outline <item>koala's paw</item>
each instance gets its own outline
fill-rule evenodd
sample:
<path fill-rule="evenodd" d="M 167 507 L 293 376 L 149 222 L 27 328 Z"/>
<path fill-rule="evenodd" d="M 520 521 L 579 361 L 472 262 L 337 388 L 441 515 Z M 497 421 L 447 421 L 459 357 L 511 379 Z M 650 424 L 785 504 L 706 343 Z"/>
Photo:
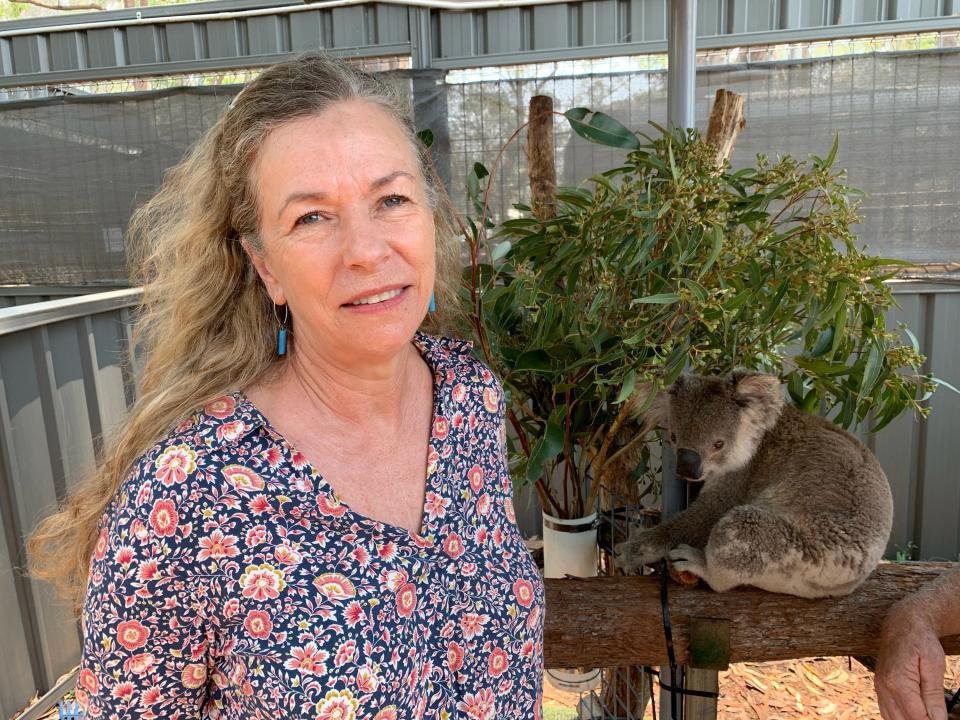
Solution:
<path fill-rule="evenodd" d="M 641 531 L 632 534 L 631 539 L 614 545 L 614 554 L 617 567 L 623 570 L 624 574 L 639 574 L 642 567 L 663 557 L 666 549 L 654 531 Z"/>
<path fill-rule="evenodd" d="M 703 551 L 689 545 L 681 544 L 674 548 L 666 555 L 671 564 L 672 575 L 683 584 L 696 584 L 694 579 L 692 583 L 690 576 L 706 580 L 707 570 L 706 558 Z"/>

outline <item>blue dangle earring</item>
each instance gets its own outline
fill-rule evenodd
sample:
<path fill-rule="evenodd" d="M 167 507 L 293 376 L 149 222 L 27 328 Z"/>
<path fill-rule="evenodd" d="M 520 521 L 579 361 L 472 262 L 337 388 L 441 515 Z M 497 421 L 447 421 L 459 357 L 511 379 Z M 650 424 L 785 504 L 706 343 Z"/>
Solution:
<path fill-rule="evenodd" d="M 288 313 L 288 308 L 287 303 L 283 305 L 285 312 L 283 321 L 280 321 L 277 310 L 277 306 L 274 302 L 274 314 L 278 324 L 277 343 L 277 352 L 278 356 L 284 356 L 286 352 L 288 328 L 287 329 Z"/>
<path fill-rule="evenodd" d="M 436 303 L 435 294 L 436 293 L 432 292 L 430 298 L 429 305 L 428 309 L 430 313 L 436 312 Z"/>

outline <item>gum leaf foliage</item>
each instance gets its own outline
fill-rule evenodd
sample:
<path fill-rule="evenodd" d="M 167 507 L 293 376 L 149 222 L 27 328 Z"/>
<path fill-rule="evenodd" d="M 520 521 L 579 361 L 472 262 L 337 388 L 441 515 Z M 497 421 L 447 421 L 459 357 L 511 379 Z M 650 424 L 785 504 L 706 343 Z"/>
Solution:
<path fill-rule="evenodd" d="M 885 328 L 883 312 L 895 302 L 886 283 L 898 262 L 871 256 L 857 247 L 850 227 L 858 221 L 854 199 L 861 193 L 843 184 L 843 173 L 832 168 L 837 142 L 826 157 L 800 161 L 788 156 L 771 163 L 761 154 L 754 165 L 736 171 L 714 166 L 714 151 L 695 133 L 658 129 L 658 136 L 643 140 L 608 115 L 576 107 L 565 114 L 574 132 L 591 141 L 627 150 L 625 163 L 591 178 L 579 187 L 558 189 L 556 217 L 541 221 L 521 204 L 522 217 L 505 221 L 481 239 L 476 222 L 469 220 L 471 248 L 486 241 L 491 252 L 477 253 L 464 274 L 465 305 L 477 338 L 504 382 L 519 430 L 526 435 L 528 452 L 515 451 L 514 473 L 522 483 L 544 477 L 559 459 L 571 459 L 575 483 L 582 483 L 624 402 L 639 393 L 647 404 L 656 390 L 672 383 L 682 372 L 725 373 L 738 366 L 780 375 L 796 405 L 809 411 L 825 410 L 836 424 L 848 429 L 872 414 L 877 430 L 905 411 L 926 412 L 920 403 L 934 389 L 934 379 L 919 373 L 923 359 L 914 343 L 896 329 Z M 476 211 L 486 169 L 477 165 L 469 186 Z"/>

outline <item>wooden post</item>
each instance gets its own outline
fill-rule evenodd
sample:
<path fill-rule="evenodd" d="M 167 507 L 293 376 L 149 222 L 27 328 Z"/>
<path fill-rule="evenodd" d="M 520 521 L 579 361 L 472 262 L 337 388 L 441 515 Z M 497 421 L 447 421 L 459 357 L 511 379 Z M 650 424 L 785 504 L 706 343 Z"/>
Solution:
<path fill-rule="evenodd" d="M 744 103 L 744 97 L 724 89 L 719 89 L 716 94 L 714 104 L 710 114 L 706 138 L 707 143 L 717 148 L 716 162 L 719 168 L 730 157 L 737 137 L 746 124 L 743 111 Z"/>
<path fill-rule="evenodd" d="M 726 620 L 731 624 L 729 662 L 763 662 L 817 656 L 876 656 L 882 620 L 892 604 L 938 577 L 942 572 L 958 570 L 950 563 L 889 563 L 881 565 L 858 589 L 848 596 L 812 600 L 747 588 L 717 594 L 701 584 L 691 589 L 671 582 L 669 590 L 669 605 L 677 663 L 690 664 L 690 622 L 693 617 Z M 549 668 L 578 666 L 609 667 L 620 665 L 667 665 L 667 655 L 663 631 L 658 578 L 648 576 L 546 579 L 546 607 L 544 633 L 545 666 Z M 948 654 L 960 654 L 960 635 L 942 640 Z"/>
<path fill-rule="evenodd" d="M 529 118 L 527 151 L 529 180 L 531 189 L 531 205 L 536 216 L 543 221 L 556 215 L 555 198 L 557 180 L 555 163 L 554 144 L 553 99 L 547 96 L 538 95 L 531 98 L 529 105 Z"/>

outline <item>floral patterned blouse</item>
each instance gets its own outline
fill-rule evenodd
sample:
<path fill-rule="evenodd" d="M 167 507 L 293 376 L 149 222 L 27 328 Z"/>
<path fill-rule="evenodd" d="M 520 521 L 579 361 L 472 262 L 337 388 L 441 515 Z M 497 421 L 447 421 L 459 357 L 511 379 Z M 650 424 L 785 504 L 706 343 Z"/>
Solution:
<path fill-rule="evenodd" d="M 434 404 L 421 532 L 417 533 L 357 514 L 341 501 L 321 475 L 239 392 L 220 398 L 183 423 L 136 462 L 100 521 L 82 614 L 83 646 L 76 696 L 88 717 L 361 720 L 541 718 L 544 584 L 517 528 L 505 455 L 503 391 L 491 371 L 471 356 L 470 343 L 418 334 L 413 341 L 434 373 Z"/>

